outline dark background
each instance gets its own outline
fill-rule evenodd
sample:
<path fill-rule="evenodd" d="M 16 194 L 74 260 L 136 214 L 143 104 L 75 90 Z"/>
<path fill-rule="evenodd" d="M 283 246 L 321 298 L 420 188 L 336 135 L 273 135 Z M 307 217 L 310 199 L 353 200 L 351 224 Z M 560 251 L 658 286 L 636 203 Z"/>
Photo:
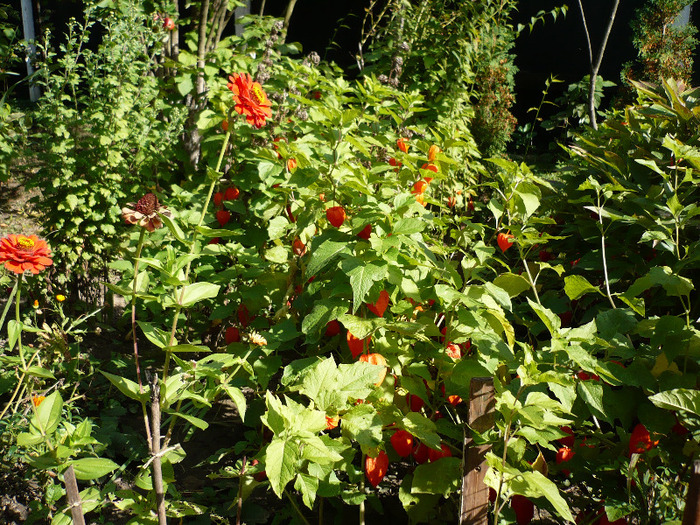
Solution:
<path fill-rule="evenodd" d="M 539 22 L 531 32 L 526 28 L 516 40 L 516 104 L 513 111 L 521 125 L 534 117 L 527 109 L 539 105 L 546 80 L 553 75 L 564 82 L 552 86 L 548 100 L 553 100 L 564 92 L 568 84 L 578 81 L 589 72 L 589 61 L 584 32 L 577 1 L 570 1 L 567 16 L 554 21 L 548 16 L 543 24 Z M 364 11 L 370 0 L 297 0 L 290 23 L 288 42 L 301 42 L 305 53 L 316 50 L 322 58 L 336 62 L 346 70 L 354 66 Z M 636 8 L 642 4 L 641 0 L 631 1 L 623 0 L 620 5 L 599 73 L 606 80 L 620 84 L 619 75 L 623 64 L 635 57 L 630 24 Z M 37 34 L 50 27 L 56 39 L 64 30 L 70 16 L 79 16 L 82 10 L 82 0 L 40 0 L 40 12 L 35 15 L 38 21 Z M 595 52 L 600 44 L 612 5 L 612 0 L 584 0 L 588 25 Z M 540 10 L 548 11 L 561 4 L 561 0 L 521 0 L 514 22 L 526 24 Z M 287 0 L 266 0 L 265 15 L 283 17 Z M 697 26 L 700 22 L 700 9 L 694 9 L 691 21 Z M 694 85 L 700 84 L 698 57 L 696 52 L 696 70 L 694 76 Z M 253 0 L 251 11 L 258 14 L 260 7 L 260 0 Z M 19 12 L 20 0 L 13 0 L 9 3 Z M 612 87 L 606 91 L 606 98 L 615 93 Z"/>

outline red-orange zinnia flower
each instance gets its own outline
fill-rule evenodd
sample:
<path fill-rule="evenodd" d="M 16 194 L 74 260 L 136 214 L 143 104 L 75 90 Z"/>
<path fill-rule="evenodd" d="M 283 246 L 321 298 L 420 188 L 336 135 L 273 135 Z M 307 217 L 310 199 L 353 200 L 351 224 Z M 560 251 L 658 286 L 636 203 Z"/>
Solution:
<path fill-rule="evenodd" d="M 28 236 L 11 234 L 0 240 L 0 263 L 4 263 L 5 267 L 10 271 L 19 274 L 23 274 L 26 270 L 30 270 L 33 274 L 37 274 L 48 266 L 52 265 L 53 261 L 50 257 L 50 249 L 45 241 L 40 239 L 35 235 Z"/>
<path fill-rule="evenodd" d="M 271 104 L 267 96 L 258 82 L 254 82 L 249 74 L 239 74 L 233 76 L 229 76 L 228 88 L 233 92 L 233 97 L 235 104 L 234 109 L 240 114 L 246 116 L 246 121 L 257 128 L 261 128 L 265 123 L 266 119 L 271 117 Z"/>

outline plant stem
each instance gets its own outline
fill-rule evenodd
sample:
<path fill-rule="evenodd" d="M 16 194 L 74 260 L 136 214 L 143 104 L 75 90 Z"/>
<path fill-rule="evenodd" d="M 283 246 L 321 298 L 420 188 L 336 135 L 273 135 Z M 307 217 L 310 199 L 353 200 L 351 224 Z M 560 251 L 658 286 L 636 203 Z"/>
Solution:
<path fill-rule="evenodd" d="M 24 380 L 26 376 L 26 368 L 22 373 L 22 374 L 14 391 L 10 399 L 0 414 L 0 421 L 13 403 L 16 398 L 18 393 L 23 386 Z M 38 356 L 39 350 L 31 357 L 29 362 L 27 368 L 33 363 L 34 359 Z M 22 395 L 18 397 L 22 400 Z M 15 413 L 16 409 L 12 411 Z"/>
<path fill-rule="evenodd" d="M 20 304 L 21 298 L 21 287 L 23 276 L 23 274 L 18 274 L 16 286 L 16 300 L 15 307 L 16 321 L 21 328 Z M 20 328 L 17 341 L 18 350 L 24 371 L 26 372 L 27 367 L 26 362 L 24 356 L 24 350 L 22 344 L 22 329 Z"/>
<path fill-rule="evenodd" d="M 196 244 L 198 229 L 202 224 L 212 197 L 217 180 L 212 180 L 197 226 L 193 234 L 190 251 L 190 255 L 193 255 L 196 249 Z M 175 306 L 175 312 L 172 323 L 168 346 L 174 346 L 179 315 L 182 309 L 182 303 L 184 296 L 185 286 L 183 286 L 177 303 Z M 219 172 L 226 149 L 230 140 L 231 132 L 227 130 L 219 156 L 215 170 L 215 172 Z M 163 372 L 163 382 L 164 384 L 168 376 L 169 363 L 172 352 L 167 349 Z M 185 274 L 183 280 L 187 282 L 191 268 L 191 257 L 186 266 Z"/>
<path fill-rule="evenodd" d="M 182 306 L 186 285 L 181 287 L 180 295 L 175 308 L 163 370 L 162 387 L 163 391 L 162 400 L 166 400 L 166 381 L 168 377 L 169 365 L 172 353 L 170 347 L 174 346 L 176 342 L 176 334 L 178 321 Z M 212 179 L 202 210 L 198 223 L 193 233 L 190 251 L 190 256 L 195 254 L 198 231 L 203 222 L 218 179 Z M 218 173 L 221 167 L 224 155 L 229 143 L 231 132 L 227 130 L 224 139 L 215 170 Z M 163 446 L 167 447 L 171 436 L 173 427 L 177 416 L 173 415 Z M 190 257 L 187 263 L 183 281 L 187 283 L 191 267 L 192 257 Z M 229 121 L 231 112 L 229 110 Z"/>
<path fill-rule="evenodd" d="M 139 389 L 139 393 L 143 395 L 143 388 L 140 370 L 138 348 L 138 344 L 136 326 L 136 304 L 137 282 L 139 265 L 139 261 L 144 243 L 145 238 L 146 228 L 142 227 L 134 259 L 134 273 L 132 289 L 131 314 L 132 335 L 134 356 L 137 378 Z M 152 448 L 151 434 L 146 405 L 146 402 L 142 397 L 141 404 L 148 445 Z"/>
<path fill-rule="evenodd" d="M 611 304 L 613 309 L 617 308 L 613 300 L 610 289 L 609 284 L 609 279 L 607 266 L 607 262 L 605 240 L 605 234 L 603 226 L 602 213 L 602 207 L 600 201 L 600 194 L 598 194 L 598 217 L 600 226 L 601 234 L 601 251 L 604 273 L 606 292 L 608 298 Z"/>
<path fill-rule="evenodd" d="M 14 297 L 17 291 L 18 285 L 18 280 L 13 287 L 9 297 L 8 297 L 6 305 L 0 318 L 0 332 L 4 325 L 4 321 L 11 306 Z"/>
<path fill-rule="evenodd" d="M 292 506 L 294 510 L 305 525 L 310 525 L 310 524 L 306 518 L 304 517 L 295 501 L 294 500 L 286 490 L 284 490 L 284 494 L 286 495 Z"/>

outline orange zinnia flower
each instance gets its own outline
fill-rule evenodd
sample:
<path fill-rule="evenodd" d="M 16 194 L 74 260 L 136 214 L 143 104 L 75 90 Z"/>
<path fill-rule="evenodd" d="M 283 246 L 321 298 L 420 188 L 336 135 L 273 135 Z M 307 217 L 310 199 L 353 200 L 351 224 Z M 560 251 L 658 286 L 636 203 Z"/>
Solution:
<path fill-rule="evenodd" d="M 228 88 L 233 92 L 233 97 L 235 104 L 234 110 L 240 114 L 246 116 L 247 122 L 259 129 L 265 124 L 266 119 L 271 117 L 271 104 L 267 96 L 258 82 L 254 82 L 249 74 L 238 74 L 234 76 L 229 76 Z"/>
<path fill-rule="evenodd" d="M 40 239 L 35 235 L 26 236 L 10 234 L 7 237 L 0 239 L 0 263 L 4 263 L 5 267 L 10 271 L 19 274 L 23 274 L 26 270 L 30 270 L 33 274 L 37 274 L 53 263 L 50 257 L 50 249 L 45 241 Z"/>

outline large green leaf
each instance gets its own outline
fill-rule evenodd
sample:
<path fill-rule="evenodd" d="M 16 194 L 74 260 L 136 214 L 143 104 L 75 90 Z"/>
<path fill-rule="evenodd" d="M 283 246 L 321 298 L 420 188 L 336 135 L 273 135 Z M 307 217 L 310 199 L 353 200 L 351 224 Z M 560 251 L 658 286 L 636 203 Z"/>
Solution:
<path fill-rule="evenodd" d="M 584 295 L 590 293 L 598 293 L 602 295 L 602 293 L 597 287 L 592 285 L 585 277 L 578 275 L 565 276 L 565 282 L 564 291 L 571 301 L 578 299 Z"/>
<path fill-rule="evenodd" d="M 446 457 L 433 462 L 420 465 L 416 467 L 411 488 L 411 494 L 422 493 L 447 495 L 460 489 L 462 480 L 461 465 L 461 459 L 453 457 Z"/>
<path fill-rule="evenodd" d="M 120 392 L 122 392 L 125 396 L 138 401 L 147 401 L 149 395 L 148 389 L 144 387 L 144 394 L 140 394 L 138 384 L 128 379 L 99 370 Z"/>
<path fill-rule="evenodd" d="M 175 292 L 177 301 L 184 307 L 188 307 L 202 300 L 215 297 L 218 295 L 220 287 L 219 285 L 207 282 L 199 282 L 187 285 L 182 290 L 178 290 Z M 182 293 L 182 301 L 179 300 Z"/>
<path fill-rule="evenodd" d="M 62 412 L 63 400 L 58 392 L 54 392 L 43 400 L 36 409 L 36 414 L 31 421 L 31 426 L 46 434 L 49 434 L 55 431 L 58 426 Z"/>
<path fill-rule="evenodd" d="M 266 450 L 265 469 L 272 488 L 276 495 L 281 498 L 286 485 L 296 476 L 296 468 L 299 457 L 300 447 L 298 443 L 275 437 L 267 447 Z"/>
<path fill-rule="evenodd" d="M 649 397 L 650 401 L 659 407 L 671 410 L 680 410 L 692 413 L 697 417 L 700 417 L 700 391 L 679 388 L 671 390 L 664 391 Z"/>
<path fill-rule="evenodd" d="M 306 270 L 307 277 L 314 276 L 327 266 L 337 256 L 342 253 L 349 253 L 350 249 L 347 242 L 340 242 L 327 239 L 311 252 L 311 255 Z"/>
<path fill-rule="evenodd" d="M 383 280 L 386 276 L 387 270 L 387 264 L 381 264 L 367 263 L 354 259 L 344 261 L 341 265 L 342 270 L 348 275 L 353 292 L 353 304 L 352 313 L 355 313 L 360 306 L 365 300 L 370 290 L 375 282 Z"/>
<path fill-rule="evenodd" d="M 106 475 L 120 467 L 120 466 L 111 460 L 104 458 L 83 458 L 70 462 L 73 466 L 76 478 L 80 480 L 93 480 Z"/>

